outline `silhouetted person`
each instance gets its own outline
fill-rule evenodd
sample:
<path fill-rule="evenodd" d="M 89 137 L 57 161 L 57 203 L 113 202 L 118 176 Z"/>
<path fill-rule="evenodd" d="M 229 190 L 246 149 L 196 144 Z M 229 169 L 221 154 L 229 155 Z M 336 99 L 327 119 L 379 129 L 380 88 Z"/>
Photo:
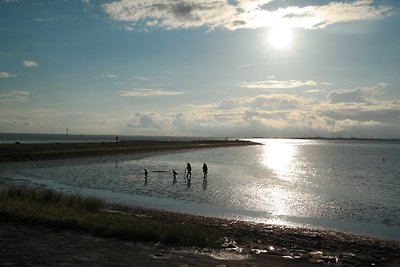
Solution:
<path fill-rule="evenodd" d="M 207 177 L 208 171 L 208 167 L 206 163 L 203 163 L 203 168 L 202 166 L 204 176 L 203 177 L 203 178 Z"/>
<path fill-rule="evenodd" d="M 191 174 L 192 168 L 190 164 L 191 163 L 187 163 L 186 172 L 186 178 L 189 178 L 189 175 L 191 179 Z"/>
<path fill-rule="evenodd" d="M 176 180 L 177 172 L 174 170 L 172 170 L 174 180 L 175 178 Z"/>
<path fill-rule="evenodd" d="M 115 137 L 116 143 L 120 142 L 119 141 L 119 140 L 118 136 Z"/>

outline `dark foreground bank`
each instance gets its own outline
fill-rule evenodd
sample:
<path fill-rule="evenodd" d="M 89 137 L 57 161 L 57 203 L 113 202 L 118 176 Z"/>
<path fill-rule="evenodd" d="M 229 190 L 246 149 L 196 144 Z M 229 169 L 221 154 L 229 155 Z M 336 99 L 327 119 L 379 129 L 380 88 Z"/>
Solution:
<path fill-rule="evenodd" d="M 67 195 L 50 190 L 36 190 L 12 187 L 1 193 L 0 214 L 0 266 L 56 266 L 60 265 L 111 266 L 289 266 L 314 266 L 318 265 L 339 266 L 400 266 L 400 243 L 334 232 L 258 224 L 197 216 L 118 205 L 112 205 L 96 199 Z"/>

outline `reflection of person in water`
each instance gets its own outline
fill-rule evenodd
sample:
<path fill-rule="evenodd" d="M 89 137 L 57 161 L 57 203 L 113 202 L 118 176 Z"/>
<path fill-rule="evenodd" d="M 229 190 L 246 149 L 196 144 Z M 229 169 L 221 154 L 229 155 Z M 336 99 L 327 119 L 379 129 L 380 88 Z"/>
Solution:
<path fill-rule="evenodd" d="M 202 166 L 204 176 L 202 177 L 205 178 L 206 178 L 208 174 L 208 167 L 206 163 L 203 163 L 203 168 Z"/>
<path fill-rule="evenodd" d="M 190 163 L 187 163 L 186 172 L 186 178 L 190 178 L 189 177 L 191 178 L 191 174 L 192 168 Z"/>
<path fill-rule="evenodd" d="M 173 186 L 176 182 L 176 180 L 177 172 L 175 170 L 172 170 L 173 178 Z"/>
<path fill-rule="evenodd" d="M 202 187 L 204 192 L 206 190 L 207 186 L 207 177 L 204 177 Z"/>
<path fill-rule="evenodd" d="M 185 183 L 188 189 L 191 187 L 191 179 L 187 179 L 186 178 Z"/>

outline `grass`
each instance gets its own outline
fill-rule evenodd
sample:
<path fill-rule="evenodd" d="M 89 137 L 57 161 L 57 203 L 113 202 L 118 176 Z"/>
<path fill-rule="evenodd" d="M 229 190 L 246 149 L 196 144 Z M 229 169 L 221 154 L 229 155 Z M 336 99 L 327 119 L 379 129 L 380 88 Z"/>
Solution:
<path fill-rule="evenodd" d="M 0 192 L 0 218 L 7 220 L 25 223 L 32 225 L 44 225 L 64 229 L 81 230 L 105 237 L 111 237 L 129 240 L 153 242 L 186 246 L 211 247 L 216 247 L 221 238 L 216 229 L 199 224 L 193 223 L 174 222 L 148 217 L 137 217 L 133 215 L 106 212 L 107 204 L 99 199 L 91 197 L 84 197 L 77 195 L 69 195 L 48 189 L 32 189 L 21 187 L 13 187 Z"/>

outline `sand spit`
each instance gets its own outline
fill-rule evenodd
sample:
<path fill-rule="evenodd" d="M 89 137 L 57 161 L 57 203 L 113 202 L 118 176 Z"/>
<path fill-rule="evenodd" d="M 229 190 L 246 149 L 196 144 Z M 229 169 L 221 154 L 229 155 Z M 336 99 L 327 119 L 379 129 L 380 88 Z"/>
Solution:
<path fill-rule="evenodd" d="M 13 162 L 39 160 L 63 159 L 84 157 L 107 156 L 126 154 L 134 154 L 153 153 L 182 150 L 210 148 L 238 146 L 255 145 L 257 144 L 249 141 L 235 140 L 203 140 L 199 141 L 127 141 L 103 143 L 56 143 L 34 144 L 0 144 L 0 162 Z"/>

